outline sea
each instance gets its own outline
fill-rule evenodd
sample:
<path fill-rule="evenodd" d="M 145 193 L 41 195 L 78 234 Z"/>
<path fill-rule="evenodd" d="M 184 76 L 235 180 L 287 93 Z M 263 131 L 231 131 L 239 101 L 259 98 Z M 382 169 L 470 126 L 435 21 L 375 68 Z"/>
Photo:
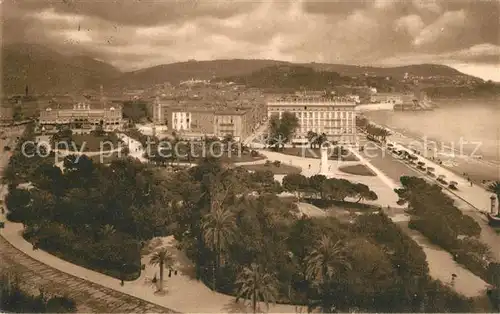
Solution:
<path fill-rule="evenodd" d="M 500 102 L 496 100 L 478 100 L 449 99 L 432 101 L 438 107 L 431 111 L 376 111 L 363 113 L 369 120 L 392 130 L 398 136 L 425 143 L 430 151 L 432 146 L 432 155 L 442 161 L 444 166 L 457 173 L 465 175 L 478 182 L 500 180 Z"/>

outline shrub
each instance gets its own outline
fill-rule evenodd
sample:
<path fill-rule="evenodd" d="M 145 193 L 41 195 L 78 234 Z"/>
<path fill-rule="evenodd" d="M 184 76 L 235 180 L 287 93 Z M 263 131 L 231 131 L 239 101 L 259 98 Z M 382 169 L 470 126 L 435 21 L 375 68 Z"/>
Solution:
<path fill-rule="evenodd" d="M 117 232 L 105 239 L 97 241 L 84 232 L 75 232 L 67 227 L 58 223 L 53 222 L 43 224 L 36 226 L 29 225 L 26 229 L 24 236 L 29 241 L 36 242 L 38 247 L 61 258 L 69 261 L 84 267 L 98 271 L 118 279 L 131 280 L 136 279 L 140 274 L 140 254 L 139 245 L 137 241 L 122 233 Z"/>
<path fill-rule="evenodd" d="M 251 150 L 250 154 L 252 158 L 253 157 L 259 157 L 259 153 L 255 150 Z"/>
<path fill-rule="evenodd" d="M 273 162 L 273 165 L 276 167 L 280 167 L 281 166 L 281 162 L 276 160 L 276 161 Z"/>

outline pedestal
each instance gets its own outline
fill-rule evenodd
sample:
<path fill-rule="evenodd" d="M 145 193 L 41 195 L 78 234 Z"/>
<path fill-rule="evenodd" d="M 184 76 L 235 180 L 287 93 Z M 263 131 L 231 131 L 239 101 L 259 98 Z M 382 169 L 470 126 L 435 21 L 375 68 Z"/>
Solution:
<path fill-rule="evenodd" d="M 328 172 L 328 147 L 322 146 L 320 149 L 320 174 L 326 175 Z"/>

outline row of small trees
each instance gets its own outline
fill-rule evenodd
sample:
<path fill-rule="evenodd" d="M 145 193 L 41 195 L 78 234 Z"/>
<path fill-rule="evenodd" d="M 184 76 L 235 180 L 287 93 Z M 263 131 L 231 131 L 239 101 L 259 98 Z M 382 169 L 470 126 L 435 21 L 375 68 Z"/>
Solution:
<path fill-rule="evenodd" d="M 283 188 L 289 192 L 296 193 L 299 199 L 305 196 L 317 198 L 325 200 L 331 200 L 344 201 L 348 198 L 357 199 L 356 202 L 367 200 L 373 201 L 378 199 L 378 195 L 366 185 L 359 183 L 353 183 L 345 179 L 329 178 L 323 175 L 315 175 L 308 178 L 300 174 L 288 174 L 283 179 Z"/>
<path fill-rule="evenodd" d="M 369 122 L 365 117 L 357 116 L 356 119 L 356 126 L 364 131 L 368 134 L 369 138 L 374 139 L 378 141 L 385 142 L 387 137 L 388 136 L 392 134 L 386 129 L 375 125 Z"/>
<path fill-rule="evenodd" d="M 472 217 L 465 215 L 454 205 L 454 201 L 442 192 L 442 188 L 434 184 L 431 184 L 420 178 L 403 176 L 401 179 L 402 188 L 395 190 L 400 199 L 399 204 L 407 204 L 409 213 L 411 214 L 410 227 L 419 231 L 433 242 L 453 254 L 456 261 L 464 265 L 474 273 L 486 280 L 488 280 L 487 270 L 492 260 L 492 255 L 490 249 L 479 240 L 481 229 L 479 225 Z"/>

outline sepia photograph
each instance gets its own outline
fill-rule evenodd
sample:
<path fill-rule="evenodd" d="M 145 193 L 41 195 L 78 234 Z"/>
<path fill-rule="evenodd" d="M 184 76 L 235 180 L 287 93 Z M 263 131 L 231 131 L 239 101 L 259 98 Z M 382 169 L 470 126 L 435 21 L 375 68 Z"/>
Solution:
<path fill-rule="evenodd" d="M 500 313 L 500 0 L 0 0 L 0 313 Z"/>

